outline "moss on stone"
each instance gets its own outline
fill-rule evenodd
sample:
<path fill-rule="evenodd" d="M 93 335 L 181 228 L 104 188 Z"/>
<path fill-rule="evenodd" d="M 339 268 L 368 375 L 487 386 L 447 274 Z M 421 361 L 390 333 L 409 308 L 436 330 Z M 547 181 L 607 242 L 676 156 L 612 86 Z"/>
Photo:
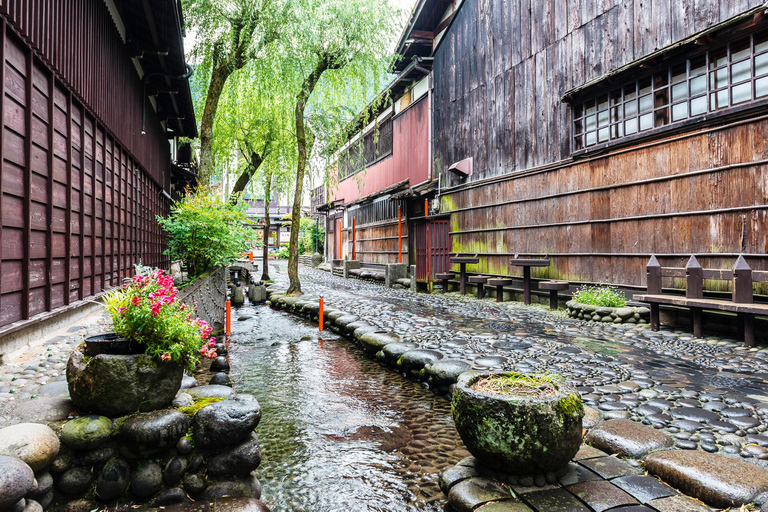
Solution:
<path fill-rule="evenodd" d="M 191 419 L 202 408 L 206 406 L 220 401 L 226 399 L 226 397 L 201 397 L 193 399 L 193 404 L 189 406 L 180 408 L 178 410 L 186 415 Z"/>

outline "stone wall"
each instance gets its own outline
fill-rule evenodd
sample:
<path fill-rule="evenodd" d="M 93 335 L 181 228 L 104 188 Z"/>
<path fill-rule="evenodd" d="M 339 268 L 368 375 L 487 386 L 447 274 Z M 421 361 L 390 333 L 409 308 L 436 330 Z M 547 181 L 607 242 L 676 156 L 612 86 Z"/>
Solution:
<path fill-rule="evenodd" d="M 202 318 L 216 330 L 223 329 L 225 320 L 225 306 L 227 297 L 226 278 L 226 268 L 222 267 L 203 276 L 199 277 L 193 282 L 179 291 L 177 299 L 186 304 L 191 305 L 197 301 L 197 316 Z"/>

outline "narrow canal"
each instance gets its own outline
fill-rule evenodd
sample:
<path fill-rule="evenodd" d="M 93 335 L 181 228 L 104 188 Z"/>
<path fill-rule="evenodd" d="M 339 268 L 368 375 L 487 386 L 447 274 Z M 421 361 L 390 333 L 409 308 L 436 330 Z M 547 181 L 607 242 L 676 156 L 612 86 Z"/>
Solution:
<path fill-rule="evenodd" d="M 275 512 L 376 511 L 439 511 L 443 509 L 444 497 L 437 484 L 439 472 L 468 455 L 453 426 L 449 402 L 367 358 L 352 342 L 329 333 L 323 333 L 322 340 L 308 338 L 318 334 L 317 328 L 296 317 L 261 306 L 246 305 L 233 312 L 232 345 L 230 350 L 231 378 L 237 391 L 257 395 L 263 410 L 263 417 L 257 430 L 263 450 L 263 462 L 258 472 L 263 488 L 263 499 Z"/>

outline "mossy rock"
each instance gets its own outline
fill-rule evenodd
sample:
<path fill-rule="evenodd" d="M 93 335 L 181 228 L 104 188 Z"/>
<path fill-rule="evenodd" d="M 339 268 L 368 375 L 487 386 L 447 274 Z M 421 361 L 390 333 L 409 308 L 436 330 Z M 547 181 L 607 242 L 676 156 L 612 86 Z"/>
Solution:
<path fill-rule="evenodd" d="M 183 368 L 180 364 L 160 362 L 145 354 L 125 355 L 100 354 L 92 358 L 85 356 L 83 344 L 71 353 L 67 366 L 67 379 L 70 396 L 75 405 L 81 410 L 113 418 L 140 411 L 145 412 L 162 408 L 171 403 L 180 388 L 183 375 Z"/>
<path fill-rule="evenodd" d="M 488 372 L 469 372 L 461 375 L 454 387 L 452 399 L 452 408 L 455 425 L 467 449 L 485 466 L 516 475 L 540 474 L 555 470 L 566 465 L 578 451 L 582 438 L 582 421 L 584 411 L 580 396 L 574 388 L 564 382 L 556 384 L 557 390 L 554 394 L 542 396 L 521 396 L 497 394 L 471 389 L 480 378 L 496 375 L 514 376 L 515 374 L 499 374 Z"/>

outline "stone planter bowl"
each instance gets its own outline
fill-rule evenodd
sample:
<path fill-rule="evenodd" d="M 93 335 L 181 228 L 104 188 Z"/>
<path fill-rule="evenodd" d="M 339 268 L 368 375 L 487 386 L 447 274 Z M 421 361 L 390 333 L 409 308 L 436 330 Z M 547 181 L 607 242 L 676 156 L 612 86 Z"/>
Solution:
<path fill-rule="evenodd" d="M 542 397 L 528 397 L 494 394 L 471 389 L 472 385 L 481 378 L 493 375 L 511 375 L 510 373 L 480 372 L 462 373 L 455 386 L 452 397 L 452 412 L 457 431 L 468 450 L 485 466 L 516 475 L 542 474 L 565 466 L 577 452 L 582 442 L 582 418 L 585 412 L 577 390 L 564 382 L 558 385 L 558 391 L 555 395 Z"/>
<path fill-rule="evenodd" d="M 605 307 L 583 304 L 571 300 L 566 303 L 567 312 L 570 317 L 583 320 L 610 323 L 641 324 L 649 324 L 650 309 L 646 307 L 638 307 L 628 306 L 619 308 L 611 307 Z"/>
<path fill-rule="evenodd" d="M 131 413 L 152 411 L 166 406 L 171 403 L 180 388 L 183 375 L 183 368 L 180 364 L 160 362 L 145 354 L 122 355 L 100 354 L 93 357 L 85 355 L 85 345 L 81 344 L 71 355 L 68 361 L 66 374 L 70 396 L 75 405 L 81 410 L 114 418 Z"/>

